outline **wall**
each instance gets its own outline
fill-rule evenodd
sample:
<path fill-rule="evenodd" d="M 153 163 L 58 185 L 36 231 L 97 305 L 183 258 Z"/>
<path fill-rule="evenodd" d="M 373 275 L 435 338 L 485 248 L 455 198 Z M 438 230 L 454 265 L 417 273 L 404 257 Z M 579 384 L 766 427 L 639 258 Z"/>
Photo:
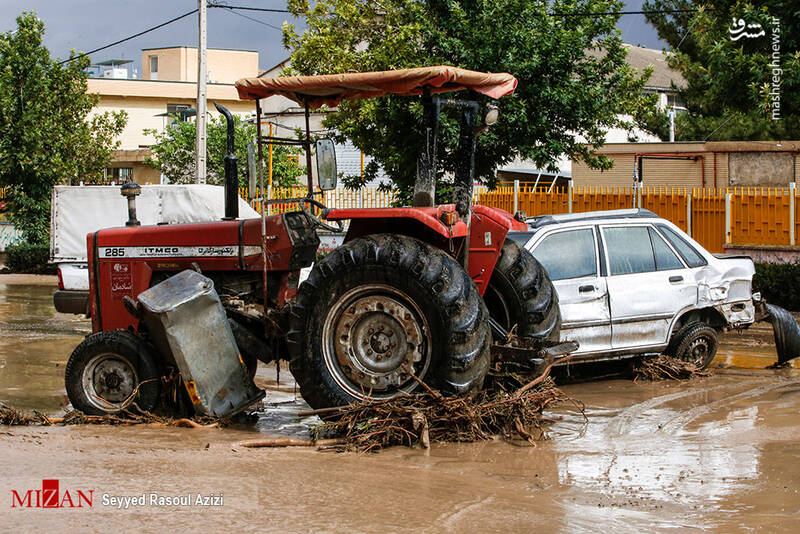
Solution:
<path fill-rule="evenodd" d="M 143 133 L 143 129 L 155 129 L 161 132 L 168 122 L 168 117 L 159 116 L 167 111 L 167 104 L 186 104 L 194 109 L 196 100 L 196 84 L 192 83 L 142 80 L 120 80 L 88 79 L 89 92 L 98 93 L 101 97 L 99 104 L 92 110 L 92 114 L 123 110 L 128 113 L 128 121 L 124 130 L 119 138 L 121 142 L 120 149 L 136 149 L 154 144 L 154 137 Z M 209 113 L 215 117 L 219 114 L 213 106 L 213 102 L 217 101 L 228 108 L 232 113 L 249 116 L 254 110 L 254 103 L 249 101 L 240 101 L 233 85 L 210 84 L 208 88 Z"/>
<path fill-rule="evenodd" d="M 643 159 L 643 185 L 647 187 L 706 188 L 737 186 L 785 186 L 798 175 L 800 141 L 778 142 L 702 142 L 608 143 L 597 152 L 606 155 L 614 161 L 614 167 L 607 171 L 591 170 L 584 163 L 572 162 L 573 185 L 578 186 L 630 187 L 633 181 L 635 154 L 670 154 L 680 156 L 700 156 L 698 160 Z"/>
<path fill-rule="evenodd" d="M 172 48 L 142 50 L 142 77 L 146 80 L 152 80 L 150 69 L 150 56 L 158 56 L 158 81 L 180 81 L 197 82 L 197 48 L 191 47 L 176 47 Z M 258 75 L 258 53 L 253 51 L 214 49 L 207 49 L 207 80 L 211 83 L 222 83 L 231 84 L 243 77 L 254 77 Z"/>
<path fill-rule="evenodd" d="M 729 159 L 730 186 L 784 186 L 790 182 L 794 182 L 796 178 L 795 173 L 796 155 L 789 153 L 759 152 L 739 152 L 730 154 Z"/>

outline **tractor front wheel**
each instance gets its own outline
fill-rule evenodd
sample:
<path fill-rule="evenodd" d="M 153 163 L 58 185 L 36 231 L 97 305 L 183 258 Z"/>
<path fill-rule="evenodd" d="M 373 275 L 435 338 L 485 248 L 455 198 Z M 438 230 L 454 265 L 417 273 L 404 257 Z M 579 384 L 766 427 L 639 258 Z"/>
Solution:
<path fill-rule="evenodd" d="M 289 344 L 292 351 L 291 369 L 304 399 L 315 409 L 345 405 L 370 398 L 381 399 L 391 398 L 421 388 L 417 379 L 446 394 L 452 394 L 479 389 L 488 370 L 490 338 L 487 310 L 473 281 L 455 260 L 444 252 L 418 240 L 405 236 L 382 234 L 356 239 L 335 250 L 315 266 L 308 279 L 301 285 L 293 308 Z"/>
<path fill-rule="evenodd" d="M 140 410 L 151 411 L 158 401 L 160 388 L 160 376 L 153 357 L 153 347 L 143 339 L 126 330 L 116 330 L 95 333 L 88 336 L 72 353 L 67 363 L 65 373 L 65 382 L 67 393 L 73 408 L 89 415 L 101 415 L 120 412 L 134 403 Z"/>

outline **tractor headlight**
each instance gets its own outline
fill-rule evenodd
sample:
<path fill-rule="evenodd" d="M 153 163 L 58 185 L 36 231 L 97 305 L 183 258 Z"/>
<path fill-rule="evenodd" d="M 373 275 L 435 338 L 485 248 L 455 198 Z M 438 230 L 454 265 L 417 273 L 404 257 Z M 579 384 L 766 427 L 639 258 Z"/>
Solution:
<path fill-rule="evenodd" d="M 484 119 L 484 124 L 488 126 L 492 125 L 498 120 L 499 116 L 499 108 L 493 104 L 487 105 L 487 110 Z"/>

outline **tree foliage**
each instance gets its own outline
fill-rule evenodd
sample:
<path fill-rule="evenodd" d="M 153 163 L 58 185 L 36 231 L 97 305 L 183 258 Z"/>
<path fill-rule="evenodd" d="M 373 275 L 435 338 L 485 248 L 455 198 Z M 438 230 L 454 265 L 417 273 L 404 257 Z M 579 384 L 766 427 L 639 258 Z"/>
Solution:
<path fill-rule="evenodd" d="M 17 30 L 0 34 L 0 185 L 12 186 L 12 221 L 23 233 L 24 239 L 31 243 L 47 242 L 49 230 L 49 204 L 52 187 L 57 183 L 99 177 L 110 160 L 112 152 L 118 145 L 114 140 L 123 130 L 127 117 L 124 112 L 88 115 L 99 100 L 99 95 L 88 94 L 85 70 L 90 62 L 88 57 L 76 58 L 61 65 L 43 45 L 44 23 L 32 12 L 24 12 L 16 19 Z"/>
<path fill-rule="evenodd" d="M 624 3 L 616 0 L 332 0 L 319 0 L 312 5 L 306 0 L 288 0 L 288 9 L 297 17 L 305 19 L 308 28 L 300 34 L 291 24 L 284 24 L 284 45 L 291 50 L 291 75 L 396 69 L 445 64 L 479 71 L 512 73 L 520 80 L 515 94 L 499 99 L 500 120 L 479 137 L 476 158 L 476 177 L 493 186 L 496 168 L 518 159 L 530 159 L 540 168 L 555 170 L 558 158 L 574 156 L 594 168 L 609 168 L 612 162 L 592 150 L 602 144 L 607 130 L 614 127 L 633 128 L 621 115 L 638 115 L 654 106 L 653 98 L 642 93 L 644 78 L 627 65 L 619 32 L 615 28 L 617 16 L 585 17 L 549 17 L 548 12 L 604 12 L 618 10 Z M 344 102 L 324 123 L 378 162 L 400 190 L 401 198 L 407 201 L 416 173 L 416 160 L 421 141 L 421 106 L 416 98 L 391 96 L 377 99 Z M 455 169 L 458 123 L 454 109 L 444 107 L 438 147 L 439 194 L 447 193 L 442 178 Z M 456 97 L 475 97 L 485 106 L 487 97 L 461 94 Z"/>
<path fill-rule="evenodd" d="M 155 137 L 156 143 L 151 146 L 152 156 L 146 159 L 146 163 L 158 169 L 173 183 L 195 183 L 195 158 L 196 122 L 182 121 L 175 114 L 173 123 L 162 132 L 149 129 L 144 132 Z M 227 152 L 227 128 L 225 119 L 221 115 L 209 120 L 207 127 L 207 183 L 220 185 L 224 183 L 224 157 Z M 298 184 L 298 177 L 305 174 L 305 167 L 298 165 L 297 158 L 291 158 L 292 151 L 288 147 L 273 145 L 273 186 L 290 186 Z M 247 145 L 256 140 L 256 126 L 233 114 L 235 133 L 235 153 L 237 157 L 240 187 L 247 187 L 249 182 L 249 171 L 247 163 Z M 265 148 L 264 153 L 264 164 L 267 165 L 267 153 Z M 267 184 L 266 169 L 264 179 Z"/>
<path fill-rule="evenodd" d="M 660 37 L 668 43 L 673 52 L 668 57 L 669 65 L 683 73 L 688 85 L 679 93 L 689 113 L 679 115 L 676 121 L 676 140 L 712 139 L 719 140 L 771 140 L 795 138 L 800 124 L 800 6 L 796 1 L 766 0 L 756 3 L 737 0 L 650 0 L 643 5 L 644 10 L 699 9 L 697 13 L 651 14 L 647 18 L 657 29 Z M 764 34 L 753 38 L 738 31 L 739 19 L 746 24 L 759 25 Z M 779 116 L 773 117 L 772 111 L 777 102 L 780 106 Z M 760 29 L 755 27 L 746 31 L 751 35 L 757 35 Z M 772 86 L 775 75 L 780 81 L 777 90 Z"/>

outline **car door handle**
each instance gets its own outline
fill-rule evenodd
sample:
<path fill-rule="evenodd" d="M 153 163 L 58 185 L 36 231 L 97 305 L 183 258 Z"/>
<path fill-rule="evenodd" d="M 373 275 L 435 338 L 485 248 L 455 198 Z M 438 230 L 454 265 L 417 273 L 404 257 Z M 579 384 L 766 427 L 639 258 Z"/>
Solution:
<path fill-rule="evenodd" d="M 582 293 L 585 292 L 591 292 L 597 289 L 594 285 L 582 285 L 584 286 L 579 286 L 578 291 Z"/>
<path fill-rule="evenodd" d="M 669 282 L 674 283 L 681 282 L 683 281 L 683 277 L 681 276 L 670 276 L 669 278 Z"/>

